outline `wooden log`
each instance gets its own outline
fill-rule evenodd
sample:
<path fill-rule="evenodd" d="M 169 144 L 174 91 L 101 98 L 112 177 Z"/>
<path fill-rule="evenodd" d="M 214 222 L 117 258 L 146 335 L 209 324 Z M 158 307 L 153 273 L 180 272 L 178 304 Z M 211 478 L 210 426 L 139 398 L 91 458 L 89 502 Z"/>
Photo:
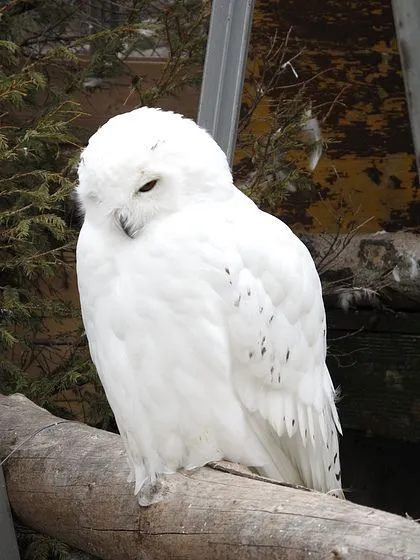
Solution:
<path fill-rule="evenodd" d="M 165 496 L 162 502 L 142 509 L 133 495 L 133 486 L 125 482 L 128 471 L 124 450 L 119 436 L 77 423 L 58 419 L 20 395 L 0 396 L 0 456 L 4 458 L 18 445 L 24 442 L 4 463 L 8 494 L 14 513 L 23 524 L 105 559 L 232 559 L 316 559 L 341 558 L 382 560 L 388 558 L 411 559 L 420 558 L 420 526 L 413 521 L 313 492 L 292 488 L 263 480 L 221 472 L 207 467 L 188 473 L 168 476 L 165 481 Z"/>

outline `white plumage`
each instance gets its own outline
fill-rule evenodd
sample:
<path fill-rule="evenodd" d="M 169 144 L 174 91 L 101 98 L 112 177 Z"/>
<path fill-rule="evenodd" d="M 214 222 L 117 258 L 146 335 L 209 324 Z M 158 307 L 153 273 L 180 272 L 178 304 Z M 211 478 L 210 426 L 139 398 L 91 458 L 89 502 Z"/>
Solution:
<path fill-rule="evenodd" d="M 224 153 L 206 132 L 180 115 L 146 107 L 113 118 L 93 135 L 81 156 L 77 194 L 85 215 L 77 250 L 77 271 L 83 318 L 91 353 L 112 408 L 129 457 L 136 494 L 140 491 L 140 503 L 150 503 L 146 490 L 164 473 L 193 468 L 223 458 L 255 467 L 265 476 L 341 495 L 337 432 L 340 428 L 334 401 L 334 391 L 326 364 L 326 328 L 320 281 L 308 250 L 283 222 L 259 210 L 250 199 L 235 188 Z"/>

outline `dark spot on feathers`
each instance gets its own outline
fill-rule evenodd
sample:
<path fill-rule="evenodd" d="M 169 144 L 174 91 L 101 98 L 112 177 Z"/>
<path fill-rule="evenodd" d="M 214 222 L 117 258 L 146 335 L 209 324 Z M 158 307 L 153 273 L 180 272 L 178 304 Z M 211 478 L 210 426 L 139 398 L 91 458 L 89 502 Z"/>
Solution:
<path fill-rule="evenodd" d="M 261 350 L 261 356 L 265 356 L 264 355 L 266 352 L 266 348 L 264 345 Z"/>
<path fill-rule="evenodd" d="M 229 275 L 230 275 L 230 271 L 228 267 L 225 267 L 225 272 Z"/>
<path fill-rule="evenodd" d="M 328 467 L 328 470 L 330 473 L 332 465 L 330 464 Z"/>
<path fill-rule="evenodd" d="M 262 339 L 262 344 L 264 344 L 266 340 L 266 336 L 265 335 Z"/>
<path fill-rule="evenodd" d="M 323 331 L 323 336 L 325 336 L 326 332 L 325 328 Z"/>
<path fill-rule="evenodd" d="M 260 315 L 262 313 L 264 308 L 261 306 L 259 310 Z"/>
<path fill-rule="evenodd" d="M 304 434 L 305 432 L 305 438 L 306 438 L 308 434 L 308 430 L 306 428 Z"/>
<path fill-rule="evenodd" d="M 337 481 L 339 481 L 341 477 L 341 471 L 335 475 Z"/>
<path fill-rule="evenodd" d="M 254 354 L 254 352 L 250 351 L 249 354 L 249 358 L 252 358 Z"/>
<path fill-rule="evenodd" d="M 274 316 L 275 315 L 271 315 L 270 320 L 269 318 L 269 323 L 270 325 L 273 320 Z"/>
<path fill-rule="evenodd" d="M 247 292 L 248 296 L 252 295 L 251 294 L 251 289 L 249 288 L 248 287 Z"/>
<path fill-rule="evenodd" d="M 156 142 L 151 148 L 151 151 L 154 151 L 158 145 L 159 143 L 160 142 Z"/>
<path fill-rule="evenodd" d="M 274 372 L 274 366 L 272 366 L 270 370 L 271 374 L 275 373 Z"/>
<path fill-rule="evenodd" d="M 337 458 L 337 453 L 335 453 L 333 461 L 335 465 Z"/>
<path fill-rule="evenodd" d="M 241 295 L 239 295 L 237 299 L 234 301 L 234 305 L 235 307 L 239 307 L 239 306 L 241 299 Z"/>
<path fill-rule="evenodd" d="M 278 383 L 282 382 L 281 381 L 281 374 L 279 373 L 277 377 Z"/>
<path fill-rule="evenodd" d="M 295 424 L 295 419 L 293 419 L 292 422 L 292 428 Z"/>
<path fill-rule="evenodd" d="M 326 447 L 329 451 L 329 445 L 327 442 Z"/>
<path fill-rule="evenodd" d="M 287 362 L 290 356 L 290 349 L 288 349 L 286 355 L 286 362 Z"/>

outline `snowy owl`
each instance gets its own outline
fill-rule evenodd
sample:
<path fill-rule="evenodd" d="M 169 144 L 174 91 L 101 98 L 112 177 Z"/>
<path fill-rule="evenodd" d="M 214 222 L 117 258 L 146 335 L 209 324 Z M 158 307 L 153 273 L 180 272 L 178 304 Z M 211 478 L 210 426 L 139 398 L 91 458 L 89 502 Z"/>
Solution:
<path fill-rule="evenodd" d="M 225 154 L 207 132 L 180 114 L 145 107 L 112 118 L 91 137 L 80 158 L 77 196 L 85 216 L 77 246 L 77 271 L 82 313 L 91 355 L 111 406 L 127 453 L 140 504 L 153 503 L 161 475 L 223 459 L 255 467 L 264 476 L 341 496 L 338 434 L 340 427 L 334 400 L 335 392 L 326 364 L 326 323 L 319 277 L 308 250 L 282 221 L 262 211 L 234 185 Z"/>

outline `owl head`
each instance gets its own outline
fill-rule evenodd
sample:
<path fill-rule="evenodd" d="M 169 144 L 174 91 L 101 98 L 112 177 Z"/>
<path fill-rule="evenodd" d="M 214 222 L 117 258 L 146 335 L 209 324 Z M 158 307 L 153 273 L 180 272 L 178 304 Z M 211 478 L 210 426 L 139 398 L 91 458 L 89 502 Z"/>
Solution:
<path fill-rule="evenodd" d="M 211 199 L 222 199 L 230 196 L 232 185 L 232 176 L 224 153 L 208 133 L 192 121 L 179 114 L 146 107 L 113 117 L 90 138 L 88 145 L 82 152 L 78 169 L 79 182 L 75 192 L 86 219 L 97 227 L 104 227 L 134 239 L 144 227 L 155 219 L 178 211 L 188 205 Z"/>

